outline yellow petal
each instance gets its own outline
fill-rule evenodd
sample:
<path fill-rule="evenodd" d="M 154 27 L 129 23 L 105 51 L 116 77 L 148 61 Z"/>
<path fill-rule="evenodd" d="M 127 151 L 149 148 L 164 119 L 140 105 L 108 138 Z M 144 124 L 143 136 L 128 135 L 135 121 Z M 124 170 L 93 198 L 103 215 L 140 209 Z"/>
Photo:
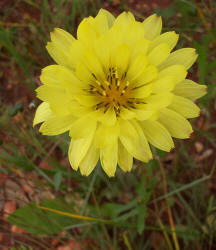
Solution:
<path fill-rule="evenodd" d="M 107 47 L 107 38 L 106 36 L 102 36 L 96 40 L 94 44 L 94 51 L 97 57 L 100 62 L 100 64 L 104 67 L 107 72 L 110 66 L 110 49 L 108 45 Z"/>
<path fill-rule="evenodd" d="M 84 47 L 82 43 L 80 41 L 76 40 L 75 43 L 74 41 L 70 47 L 69 51 L 66 53 L 68 53 L 70 68 L 72 68 L 74 71 L 76 68 L 77 64 L 81 61 L 84 49 Z"/>
<path fill-rule="evenodd" d="M 153 115 L 155 111 L 153 110 L 147 110 L 137 109 L 133 112 L 135 112 L 135 115 L 136 119 L 141 121 L 149 119 Z"/>
<path fill-rule="evenodd" d="M 100 159 L 102 167 L 105 172 L 109 177 L 113 177 L 115 174 L 117 165 L 118 155 L 118 144 L 117 139 L 111 142 L 105 147 L 100 149 Z"/>
<path fill-rule="evenodd" d="M 111 126 L 115 124 L 116 122 L 116 116 L 115 112 L 113 108 L 109 108 L 101 117 L 100 121 L 104 124 L 108 126 Z"/>
<path fill-rule="evenodd" d="M 76 67 L 76 75 L 78 79 L 83 82 L 89 84 L 94 84 L 95 80 L 95 79 L 84 63 L 80 62 L 79 62 Z"/>
<path fill-rule="evenodd" d="M 112 60 L 112 64 L 114 67 L 115 65 L 117 69 L 119 74 L 119 78 L 121 78 L 122 74 L 123 74 L 127 71 L 129 60 L 130 55 L 130 51 L 129 47 L 125 44 L 121 44 L 117 49 L 116 53 L 113 56 Z"/>
<path fill-rule="evenodd" d="M 166 61 L 162 63 L 159 67 L 160 70 L 169 66 L 178 64 L 180 65 L 184 65 L 186 69 L 189 69 L 193 64 L 196 60 L 198 56 L 195 49 L 191 48 L 184 48 L 177 50 L 170 54 Z"/>
<path fill-rule="evenodd" d="M 144 99 L 145 102 L 150 104 L 154 106 L 156 108 L 161 108 L 166 107 L 171 104 L 171 103 L 173 99 L 173 94 L 169 92 L 165 92 L 163 93 L 152 95 Z"/>
<path fill-rule="evenodd" d="M 133 44 L 133 48 L 131 50 L 131 60 L 134 60 L 137 56 L 140 53 L 147 54 L 148 49 L 149 47 L 150 41 L 143 38 L 141 39 L 140 39 Z"/>
<path fill-rule="evenodd" d="M 193 132 L 191 125 L 184 117 L 174 111 L 167 108 L 163 108 L 165 109 L 160 109 L 159 114 L 159 122 L 161 122 L 163 126 L 164 125 L 171 135 L 173 137 L 182 139 L 187 138 L 189 138 L 191 133 Z"/>
<path fill-rule="evenodd" d="M 120 132 L 118 123 L 116 123 L 116 124 L 112 126 L 108 126 L 105 124 L 99 124 L 96 131 L 95 136 L 95 143 L 98 148 L 102 148 L 105 147 L 114 140 L 116 140 L 118 137 Z"/>
<path fill-rule="evenodd" d="M 74 170 L 77 170 L 80 164 L 80 163 L 83 159 L 87 153 L 88 150 L 91 145 L 93 138 L 94 133 L 91 133 L 88 137 L 75 140 L 71 140 L 68 153 L 69 161 L 71 165 Z"/>
<path fill-rule="evenodd" d="M 123 38 L 123 27 L 120 25 L 113 25 L 111 28 L 105 36 L 106 45 L 107 45 L 110 51 L 115 51 L 117 47 L 121 44 L 122 44 Z M 114 38 L 116 39 L 113 39 Z"/>
<path fill-rule="evenodd" d="M 136 116 L 135 112 L 126 108 L 122 107 L 120 113 L 120 117 L 125 120 L 129 120 L 135 117 Z"/>
<path fill-rule="evenodd" d="M 151 51 L 148 56 L 149 62 L 149 63 L 154 65 L 157 66 L 159 65 L 167 59 L 170 53 L 170 48 L 168 44 L 164 43 L 160 44 Z"/>
<path fill-rule="evenodd" d="M 86 88 L 87 86 L 87 84 L 80 81 L 75 75 L 73 71 L 63 66 L 58 66 L 56 70 L 56 76 L 59 80 L 60 83 L 67 89 L 70 94 L 75 94 L 82 93 L 82 89 Z"/>
<path fill-rule="evenodd" d="M 95 131 L 97 123 L 95 120 L 91 119 L 90 120 L 88 115 L 83 117 L 82 117 L 74 121 L 70 128 L 70 132 L 69 134 L 71 138 L 75 139 L 84 138 L 91 134 Z"/>
<path fill-rule="evenodd" d="M 90 16 L 91 17 L 84 18 L 80 24 L 79 25 L 77 31 L 77 37 L 80 42 L 87 48 L 89 49 L 93 47 L 94 42 L 97 37 L 95 26 L 95 22 L 94 18 Z"/>
<path fill-rule="evenodd" d="M 108 24 L 109 29 L 113 24 L 115 20 L 115 17 L 108 11 L 104 9 L 100 9 L 99 13 L 98 14 L 98 15 L 103 14 L 105 16 L 106 16 Z"/>
<path fill-rule="evenodd" d="M 141 53 L 134 59 L 136 60 L 132 61 L 127 72 L 127 78 L 129 81 L 133 81 L 137 79 L 144 71 L 148 63 L 148 60 L 146 55 L 142 53 Z"/>
<path fill-rule="evenodd" d="M 133 156 L 129 153 L 128 152 L 124 146 L 122 144 L 120 140 L 119 139 L 118 146 L 118 164 L 121 169 L 126 172 L 130 172 L 133 166 Z"/>
<path fill-rule="evenodd" d="M 134 121 L 135 125 L 130 122 L 126 120 L 121 120 L 119 121 L 120 129 L 120 137 L 121 142 L 125 148 L 126 148 L 129 153 L 139 160 L 146 162 L 151 158 L 151 153 L 146 139 L 141 129 L 139 126 L 135 127 L 137 125 Z"/>
<path fill-rule="evenodd" d="M 182 65 L 173 65 L 168 67 L 163 69 L 163 70 L 159 72 L 158 77 L 160 78 L 166 76 L 172 76 L 176 85 L 178 83 L 183 80 L 184 80 L 187 75 L 187 73 L 186 68 Z"/>
<path fill-rule="evenodd" d="M 149 40 L 152 40 L 156 37 L 160 35 L 162 27 L 162 21 L 161 17 L 160 17 L 155 14 L 154 14 L 150 16 L 143 21 L 143 25 L 145 34 L 145 38 Z"/>
<path fill-rule="evenodd" d="M 42 73 L 41 74 L 40 79 L 43 84 L 52 86 L 53 87 L 61 87 L 59 80 L 56 76 L 56 71 L 59 66 L 60 65 L 50 65 L 42 69 Z"/>
<path fill-rule="evenodd" d="M 116 120 L 116 115 L 113 108 L 112 107 L 110 108 L 105 112 L 104 113 L 104 109 L 99 109 L 92 112 L 91 113 L 90 115 L 92 120 L 93 118 L 94 120 L 99 122 L 107 126 L 112 126 L 116 123 L 117 119 Z"/>
<path fill-rule="evenodd" d="M 189 99 L 194 100 L 199 98 L 205 95 L 207 91 L 207 87 L 206 85 L 202 85 L 198 84 L 191 80 L 186 79 L 184 80 L 175 86 L 175 88 L 173 92 L 177 95 L 182 96 Z"/>
<path fill-rule="evenodd" d="M 61 47 L 65 50 L 66 48 L 66 51 L 75 40 L 75 38 L 69 33 L 64 30 L 59 28 L 55 28 L 53 32 L 51 32 L 51 41 L 56 44 L 56 45 Z"/>
<path fill-rule="evenodd" d="M 51 42 L 48 42 L 47 46 L 46 47 L 48 51 L 51 56 L 58 64 L 70 67 L 70 62 L 69 64 L 70 59 L 68 53 L 69 50 L 71 45 L 72 45 L 75 40 L 72 35 L 61 29 L 57 28 L 52 32 L 51 33 Z"/>
<path fill-rule="evenodd" d="M 94 27 L 97 31 L 99 35 L 101 35 L 105 34 L 108 30 L 109 28 L 107 16 L 101 9 L 98 14 L 94 19 L 95 26 Z"/>
<path fill-rule="evenodd" d="M 82 105 L 78 102 L 75 100 L 74 100 L 70 103 L 70 107 L 67 109 L 71 112 L 69 113 L 73 115 L 76 117 L 80 117 L 84 116 L 89 115 L 90 112 L 92 112 L 92 109 L 88 107 L 86 107 Z M 62 107 L 62 112 L 63 112 L 63 108 Z M 63 106 L 59 106 L 61 107 Z"/>
<path fill-rule="evenodd" d="M 146 68 L 140 76 L 134 81 L 133 85 L 136 87 L 138 87 L 146 84 L 157 78 L 158 72 L 156 67 L 152 65 L 147 66 Z"/>
<path fill-rule="evenodd" d="M 137 151 L 137 156 L 143 156 L 140 158 L 136 158 L 140 160 L 147 162 L 151 159 L 152 159 L 152 154 L 150 149 L 149 144 L 144 133 L 142 128 L 140 122 L 135 122 L 137 121 L 133 120 L 132 123 L 138 134 L 139 138 L 139 143 L 140 145 L 138 150 Z"/>
<path fill-rule="evenodd" d="M 86 50 L 83 55 L 83 61 L 91 73 L 95 73 L 94 74 L 99 80 L 103 80 L 105 79 L 105 75 L 101 64 L 100 62 L 94 53 L 90 50 Z"/>
<path fill-rule="evenodd" d="M 114 25 L 119 25 L 126 26 L 132 22 L 136 21 L 135 20 L 135 19 L 132 13 L 130 12 L 125 12 L 121 13 L 116 19 L 115 18 Z"/>
<path fill-rule="evenodd" d="M 122 143 L 127 150 L 133 155 L 135 155 L 130 152 L 132 152 L 136 151 L 137 146 L 138 148 L 139 143 L 139 139 L 138 134 L 136 130 L 133 126 L 130 121 L 125 120 L 119 120 L 120 132 L 120 139 Z"/>
<path fill-rule="evenodd" d="M 46 102 L 48 102 L 63 101 L 68 97 L 66 93 L 66 90 L 60 86 L 58 87 L 54 87 L 47 85 L 42 85 L 36 89 L 37 97 L 42 100 Z"/>
<path fill-rule="evenodd" d="M 190 100 L 186 98 L 179 96 L 174 96 L 172 103 L 169 106 L 169 108 L 175 111 L 180 114 L 186 118 L 194 118 L 200 115 L 200 111 L 199 107 Z"/>
<path fill-rule="evenodd" d="M 71 127 L 74 121 L 74 116 L 70 115 L 66 116 L 56 116 L 52 115 L 42 124 L 39 131 L 43 134 L 46 135 L 57 135 L 65 132 L 68 131 Z"/>
<path fill-rule="evenodd" d="M 153 87 L 153 85 L 149 83 L 149 84 L 144 85 L 133 89 L 132 88 L 131 97 L 140 98 L 144 98 L 150 95 L 152 91 Z"/>
<path fill-rule="evenodd" d="M 97 97 L 98 96 L 92 95 L 80 94 L 75 96 L 76 99 L 80 104 L 85 106 L 86 107 L 92 107 L 99 103 L 99 101 Z"/>
<path fill-rule="evenodd" d="M 165 76 L 161 78 L 159 78 L 157 79 L 152 82 L 153 87 L 152 92 L 155 93 L 169 92 L 173 90 L 175 86 L 175 84 L 174 80 L 172 76 Z"/>
<path fill-rule="evenodd" d="M 38 107 L 36 111 L 33 123 L 33 127 L 34 126 L 46 120 L 51 116 L 52 112 L 51 112 L 49 104 L 45 102 L 42 102 Z"/>
<path fill-rule="evenodd" d="M 169 152 L 174 146 L 174 144 L 171 136 L 167 129 L 157 121 L 152 121 L 149 120 L 142 122 L 141 125 L 143 129 L 148 141 L 154 146 L 162 150 Z"/>
<path fill-rule="evenodd" d="M 139 41 L 144 38 L 144 32 L 143 28 L 142 23 L 138 22 L 132 22 L 125 28 L 124 35 L 124 42 L 129 45 L 130 49 L 133 50 L 135 45 L 137 41 Z"/>
<path fill-rule="evenodd" d="M 60 65 L 64 65 L 67 66 L 67 55 L 64 54 L 66 53 L 62 53 L 61 49 L 57 49 L 55 45 L 51 42 L 48 42 L 46 46 L 46 48 L 48 52 L 55 62 Z"/>
<path fill-rule="evenodd" d="M 60 65 L 52 65 L 45 67 L 42 71 L 42 73 L 40 77 L 41 82 L 48 86 L 53 87 L 60 88 L 64 89 L 65 88 L 72 93 L 75 92 L 80 89 L 86 87 L 86 85 L 84 84 L 77 78 L 72 70 L 64 66 Z"/>
<path fill-rule="evenodd" d="M 51 111 L 57 115 L 62 116 L 67 115 L 69 114 L 74 101 L 71 95 L 67 93 L 66 89 L 61 88 L 57 87 L 52 87 L 49 85 L 42 85 L 36 89 L 37 95 L 38 98 L 48 103 L 49 103 Z"/>
<path fill-rule="evenodd" d="M 95 147 L 94 143 L 92 143 L 87 153 L 84 158 L 81 162 L 80 165 L 80 170 L 81 174 L 87 176 L 92 172 L 96 165 L 98 161 L 99 157 L 99 149 Z"/>
<path fill-rule="evenodd" d="M 168 44 L 171 50 L 176 46 L 176 45 L 179 37 L 180 36 L 173 31 L 169 31 L 171 32 L 166 32 L 155 38 L 152 42 L 149 47 L 150 50 L 154 49 L 155 47 L 162 43 L 164 43 Z"/>
<path fill-rule="evenodd" d="M 153 121 L 157 121 L 158 119 L 158 110 L 155 110 L 155 111 L 149 119 L 149 120 Z"/>

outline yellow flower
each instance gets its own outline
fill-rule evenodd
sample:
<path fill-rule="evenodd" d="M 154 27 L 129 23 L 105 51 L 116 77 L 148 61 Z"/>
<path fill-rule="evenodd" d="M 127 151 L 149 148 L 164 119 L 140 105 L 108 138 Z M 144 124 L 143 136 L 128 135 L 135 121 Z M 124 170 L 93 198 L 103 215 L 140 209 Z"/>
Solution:
<path fill-rule="evenodd" d="M 36 89 L 37 97 L 43 101 L 38 107 L 34 120 L 34 125 L 43 122 L 40 128 L 40 132 L 45 135 L 57 135 L 68 131 L 71 138 L 68 154 L 71 166 L 75 170 L 80 169 L 82 175 L 89 175 L 95 167 L 99 159 L 104 170 L 109 177 L 114 176 L 118 164 L 123 171 L 131 171 L 133 163 L 133 157 L 146 163 L 153 157 L 148 143 L 168 153 L 174 146 L 172 137 L 181 139 L 189 137 L 193 130 L 187 119 L 197 117 L 200 111 L 193 101 L 206 93 L 206 86 L 197 84 L 191 80 L 186 79 L 187 71 L 196 60 L 197 54 L 193 48 L 184 48 L 172 52 L 178 40 L 178 35 L 173 31 L 161 34 L 162 24 L 161 18 L 154 14 L 141 22 L 136 21 L 132 13 L 124 12 L 115 19 L 108 11 L 101 9 L 95 18 L 91 17 L 85 18 L 80 24 L 77 31 L 77 39 L 62 29 L 56 28 L 51 34 L 51 41 L 47 45 L 47 50 L 57 64 L 48 66 L 42 70 L 41 79 L 43 85 Z"/>

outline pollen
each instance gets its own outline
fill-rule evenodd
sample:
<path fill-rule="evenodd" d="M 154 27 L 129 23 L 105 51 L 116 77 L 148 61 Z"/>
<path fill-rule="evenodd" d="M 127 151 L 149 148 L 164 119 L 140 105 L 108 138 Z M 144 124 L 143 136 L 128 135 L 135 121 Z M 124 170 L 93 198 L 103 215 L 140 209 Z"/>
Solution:
<path fill-rule="evenodd" d="M 94 85 L 95 86 L 89 85 L 90 89 L 89 88 L 88 92 L 98 97 L 99 99 L 99 103 L 95 106 L 95 110 L 96 109 L 102 108 L 104 110 L 104 114 L 110 107 L 114 108 L 114 110 L 116 114 L 116 116 L 119 116 L 122 107 L 129 109 L 135 108 L 136 100 L 133 99 L 135 98 L 130 98 L 131 90 L 130 86 L 130 82 L 126 79 L 127 73 L 128 72 L 124 72 L 119 78 L 120 74 L 115 67 L 110 67 L 107 74 L 106 79 L 107 80 L 102 81 L 98 79 L 97 78 L 92 72 L 92 76 L 95 78 Z"/>

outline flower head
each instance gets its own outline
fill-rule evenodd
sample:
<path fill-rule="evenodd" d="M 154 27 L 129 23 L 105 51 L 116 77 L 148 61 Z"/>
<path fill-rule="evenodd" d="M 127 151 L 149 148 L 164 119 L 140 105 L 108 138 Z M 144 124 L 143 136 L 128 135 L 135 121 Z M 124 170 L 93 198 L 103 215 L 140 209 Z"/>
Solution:
<path fill-rule="evenodd" d="M 124 171 L 130 171 L 133 164 L 133 157 L 146 163 L 151 159 L 152 155 L 149 144 L 168 152 L 174 147 L 172 137 L 181 139 L 190 137 L 192 128 L 187 119 L 197 117 L 200 111 L 193 101 L 206 93 L 206 87 L 187 79 L 187 71 L 198 57 L 193 48 L 184 48 L 172 52 L 178 40 L 178 35 L 172 31 L 161 34 L 162 24 L 161 18 L 154 14 L 141 22 L 136 21 L 132 13 L 124 12 L 115 19 L 108 11 L 101 9 L 95 18 L 91 17 L 85 18 L 80 24 L 77 31 L 77 39 L 62 29 L 57 28 L 51 34 L 51 41 L 47 45 L 47 50 L 57 64 L 48 66 L 42 70 L 41 79 L 43 85 L 36 89 L 37 97 L 43 101 L 39 106 L 35 114 L 34 125 L 43 122 L 39 130 L 45 135 L 56 135 L 68 131 L 71 138 L 68 154 L 71 166 L 75 170 L 79 169 L 83 175 L 90 175 L 100 157 L 101 165 L 108 176 L 114 176 L 117 165 Z"/>

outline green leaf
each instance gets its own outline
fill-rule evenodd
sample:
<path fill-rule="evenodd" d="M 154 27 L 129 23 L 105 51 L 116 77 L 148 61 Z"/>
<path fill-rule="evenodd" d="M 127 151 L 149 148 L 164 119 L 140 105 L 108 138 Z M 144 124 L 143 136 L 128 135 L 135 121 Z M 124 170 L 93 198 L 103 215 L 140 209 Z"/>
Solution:
<path fill-rule="evenodd" d="M 33 202 L 21 208 L 17 209 L 14 213 L 9 216 L 7 220 L 11 223 L 16 225 L 26 231 L 35 235 L 48 234 L 55 234 L 63 231 L 65 227 L 69 226 L 75 222 L 73 218 L 64 217 L 64 216 L 47 211 L 42 210 L 38 208 L 35 202 Z M 43 206 L 51 208 L 69 212 L 73 212 L 73 204 L 68 205 L 64 200 L 58 199 L 48 200 L 42 202 Z"/>
<path fill-rule="evenodd" d="M 18 112 L 22 112 L 23 110 L 23 105 L 20 103 L 18 103 L 13 106 L 8 106 L 8 115 L 11 117 L 15 116 Z"/>
<path fill-rule="evenodd" d="M 140 204 L 142 205 L 138 206 L 138 210 L 137 223 L 137 229 L 139 234 L 141 234 L 143 231 L 145 227 L 145 218 L 148 216 L 146 204 Z"/>
<path fill-rule="evenodd" d="M 127 211 L 129 211 L 135 207 L 136 209 L 137 204 L 137 200 L 132 200 L 134 201 L 129 202 L 126 204 L 122 204 L 110 203 L 112 202 L 105 203 L 105 205 L 101 208 L 102 212 L 105 217 L 109 217 L 113 219 L 114 219 L 118 218 L 119 220 L 119 215 L 122 214 L 126 214 Z M 123 216 L 122 218 L 124 218 Z"/>
<path fill-rule="evenodd" d="M 61 172 L 57 172 L 54 176 L 54 186 L 56 190 L 58 190 L 60 186 L 62 179 L 62 173 Z"/>

